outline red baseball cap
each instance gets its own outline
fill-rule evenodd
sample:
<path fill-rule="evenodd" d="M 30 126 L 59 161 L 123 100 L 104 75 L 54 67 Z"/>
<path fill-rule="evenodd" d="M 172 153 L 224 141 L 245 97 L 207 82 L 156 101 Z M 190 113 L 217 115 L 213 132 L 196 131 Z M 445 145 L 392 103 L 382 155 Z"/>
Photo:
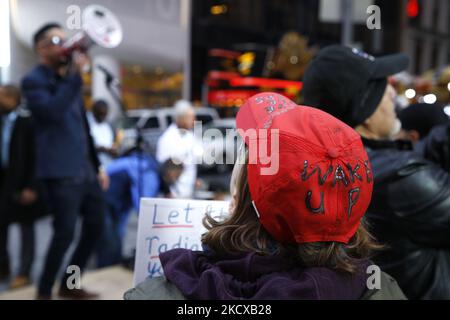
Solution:
<path fill-rule="evenodd" d="M 361 219 L 370 204 L 373 186 L 373 178 L 369 161 L 359 134 L 346 124 L 319 109 L 297 105 L 282 95 L 268 92 L 258 94 L 248 99 L 241 107 L 236 117 L 237 129 L 249 148 L 248 183 L 253 204 L 262 224 L 275 240 L 282 243 L 333 242 L 348 243 L 357 230 Z"/>

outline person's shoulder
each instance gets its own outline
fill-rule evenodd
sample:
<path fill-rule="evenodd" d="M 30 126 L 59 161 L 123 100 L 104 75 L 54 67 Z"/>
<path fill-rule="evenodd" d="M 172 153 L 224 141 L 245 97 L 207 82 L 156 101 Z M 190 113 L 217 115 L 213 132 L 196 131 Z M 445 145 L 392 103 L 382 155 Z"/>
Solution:
<path fill-rule="evenodd" d="M 361 298 L 363 300 L 408 300 L 399 286 L 396 280 L 388 274 L 384 272 L 381 272 L 380 277 L 380 287 L 372 289 L 368 289 Z"/>
<path fill-rule="evenodd" d="M 450 195 L 450 173 L 441 168 L 438 164 L 426 159 L 421 155 L 413 151 L 401 151 L 389 150 L 388 152 L 384 151 L 376 151 L 369 157 L 374 177 L 379 186 L 384 185 L 389 185 L 389 191 L 393 199 L 400 196 L 406 199 L 410 199 L 409 196 L 414 197 L 415 203 L 428 203 L 430 199 L 441 200 Z M 411 203 L 409 200 L 405 202 L 397 201 L 397 205 Z M 437 193 L 441 196 L 436 197 Z"/>
<path fill-rule="evenodd" d="M 30 72 L 26 74 L 22 80 L 22 85 L 29 83 L 32 83 L 41 82 L 44 78 L 45 80 L 47 76 L 45 68 L 41 65 L 36 65 Z"/>
<path fill-rule="evenodd" d="M 93 113 L 90 111 L 86 111 L 86 118 L 90 127 L 90 129 L 91 129 L 97 125 L 97 121 L 96 123 Z"/>
<path fill-rule="evenodd" d="M 159 277 L 155 278 L 148 279 L 131 289 L 124 293 L 124 299 L 127 300 L 185 300 L 185 298 L 177 287 L 171 283 L 167 281 L 166 277 Z"/>
<path fill-rule="evenodd" d="M 387 161 L 392 162 L 393 165 L 397 166 L 401 166 L 411 162 L 421 162 L 426 161 L 421 154 L 412 150 L 407 150 L 385 149 L 370 149 L 366 148 L 369 158 L 371 163 L 380 161 L 384 162 Z"/>
<path fill-rule="evenodd" d="M 375 176 L 378 180 L 382 180 L 385 178 L 391 178 L 394 176 L 410 176 L 425 170 L 436 168 L 438 166 L 421 155 L 415 151 L 387 149 L 383 149 L 381 150 L 369 150 L 368 153 L 371 166 Z"/>
<path fill-rule="evenodd" d="M 176 133 L 176 125 L 172 124 L 171 124 L 164 130 L 159 138 L 160 141 L 167 139 L 170 139 L 174 137 Z"/>
<path fill-rule="evenodd" d="M 16 111 L 18 119 L 31 119 L 32 114 L 30 110 L 24 107 L 20 106 L 19 106 Z"/>
<path fill-rule="evenodd" d="M 171 123 L 165 130 L 165 132 L 172 134 L 176 133 L 178 129 L 178 127 L 175 123 Z"/>

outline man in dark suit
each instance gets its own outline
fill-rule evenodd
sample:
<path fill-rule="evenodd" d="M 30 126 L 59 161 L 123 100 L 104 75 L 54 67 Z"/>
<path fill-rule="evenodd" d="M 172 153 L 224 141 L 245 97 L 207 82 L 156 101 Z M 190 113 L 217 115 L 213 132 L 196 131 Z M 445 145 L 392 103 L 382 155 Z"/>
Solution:
<path fill-rule="evenodd" d="M 11 288 L 17 288 L 30 283 L 30 273 L 34 256 L 34 220 L 44 211 L 38 204 L 38 189 L 35 177 L 34 137 L 32 121 L 29 112 L 20 107 L 20 92 L 17 87 L 10 85 L 0 86 L 0 280 L 10 277 L 9 255 L 7 249 L 8 225 L 12 222 L 19 222 L 21 234 L 21 258 L 19 272 L 15 279 L 11 282 Z"/>
<path fill-rule="evenodd" d="M 88 62 L 88 57 L 82 53 L 74 54 L 70 59 L 63 55 L 62 45 L 66 36 L 60 25 L 52 23 L 41 27 L 33 37 L 34 47 L 40 62 L 22 81 L 22 90 L 34 118 L 36 129 L 37 166 L 36 173 L 43 185 L 49 209 L 54 216 L 53 224 L 54 232 L 38 287 L 37 299 L 51 299 L 52 288 L 66 253 L 74 238 L 76 223 L 79 213 L 83 218 L 81 237 L 69 264 L 74 267 L 65 269 L 58 296 L 67 298 L 82 299 L 95 298 L 97 295 L 77 287 L 70 270 L 83 270 L 101 234 L 104 215 L 104 200 L 100 184 L 107 188 L 107 177 L 100 169 L 99 163 L 90 134 L 82 99 L 82 79 L 80 74 Z"/>

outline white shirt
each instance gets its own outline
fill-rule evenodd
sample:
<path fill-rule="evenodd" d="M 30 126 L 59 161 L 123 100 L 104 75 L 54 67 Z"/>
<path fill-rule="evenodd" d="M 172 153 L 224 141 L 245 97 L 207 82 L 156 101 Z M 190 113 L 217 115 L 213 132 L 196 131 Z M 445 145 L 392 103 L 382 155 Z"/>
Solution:
<path fill-rule="evenodd" d="M 94 145 L 97 147 L 102 147 L 109 148 L 113 147 L 114 141 L 114 133 L 112 128 L 110 124 L 105 121 L 101 123 L 97 122 L 92 114 L 93 113 L 88 113 L 88 119 L 90 128 L 90 132 L 92 137 L 94 141 Z M 105 166 L 113 159 L 109 155 L 102 153 L 99 154 L 99 159 L 102 165 Z"/>
<path fill-rule="evenodd" d="M 165 131 L 158 140 L 156 156 L 157 160 L 162 163 L 171 158 L 175 161 L 177 160 L 183 162 L 183 171 L 176 183 L 171 187 L 171 191 L 174 196 L 178 198 L 192 198 L 194 192 L 197 173 L 197 169 L 193 152 L 195 144 L 195 141 L 193 132 L 179 129 L 175 123 L 172 123 Z"/>

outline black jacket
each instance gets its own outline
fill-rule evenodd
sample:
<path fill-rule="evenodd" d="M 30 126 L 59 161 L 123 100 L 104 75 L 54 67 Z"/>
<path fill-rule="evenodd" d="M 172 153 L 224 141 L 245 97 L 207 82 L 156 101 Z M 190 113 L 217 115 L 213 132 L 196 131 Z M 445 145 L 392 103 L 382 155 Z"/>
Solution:
<path fill-rule="evenodd" d="M 27 188 L 37 191 L 41 197 L 39 184 L 36 179 L 35 170 L 35 159 L 34 126 L 29 111 L 25 110 L 18 110 L 18 115 L 13 127 L 9 147 L 9 164 L 7 170 L 3 170 L 0 179 L 0 210 L 2 215 L 7 216 L 7 220 L 14 222 L 26 222 L 34 220 L 39 216 L 45 213 L 41 199 L 34 204 L 29 206 L 22 206 L 17 203 L 18 195 L 23 189 Z M 1 141 L 1 129 L 0 131 L 0 143 Z"/>
<path fill-rule="evenodd" d="M 413 150 L 406 150 L 405 145 L 393 142 L 377 142 L 363 139 L 372 167 L 374 178 L 374 190 L 371 203 L 367 215 L 373 233 L 380 242 L 387 244 L 386 249 L 374 257 L 374 261 L 386 272 L 392 275 L 398 282 L 408 299 L 450 299 L 450 175 L 446 168 L 446 154 L 448 138 L 446 130 L 441 130 L 439 135 L 423 141 Z"/>

